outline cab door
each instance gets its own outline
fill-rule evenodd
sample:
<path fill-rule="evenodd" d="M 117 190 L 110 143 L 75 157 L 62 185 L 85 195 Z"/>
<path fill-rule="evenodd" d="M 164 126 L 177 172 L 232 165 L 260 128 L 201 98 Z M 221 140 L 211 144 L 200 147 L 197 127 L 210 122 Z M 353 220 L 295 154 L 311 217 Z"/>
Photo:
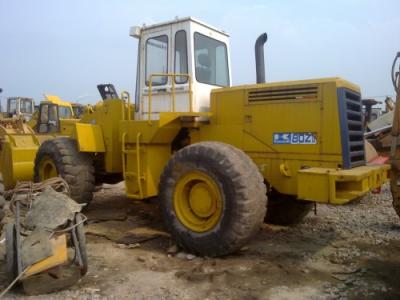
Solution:
<path fill-rule="evenodd" d="M 172 69 L 173 74 L 192 74 L 191 65 L 189 62 L 192 60 L 192 53 L 188 50 L 191 49 L 190 44 L 190 28 L 187 23 L 176 23 L 172 25 L 172 62 L 173 60 Z M 174 80 L 175 90 L 175 111 L 180 112 L 189 112 L 191 107 L 190 106 L 190 97 L 189 92 L 190 86 L 189 82 L 190 78 L 186 76 L 177 76 L 169 79 Z M 193 84 L 192 87 L 193 90 Z"/>
<path fill-rule="evenodd" d="M 36 131 L 39 133 L 56 133 L 60 132 L 60 125 L 58 105 L 57 104 L 49 103 L 41 103 L 39 108 L 39 112 L 38 121 L 36 127 Z"/>
<path fill-rule="evenodd" d="M 160 112 L 172 111 L 171 98 L 171 79 L 167 76 L 150 76 L 154 74 L 166 74 L 171 73 L 172 50 L 171 43 L 171 25 L 154 29 L 141 38 L 140 69 L 141 78 L 140 79 L 140 105 L 139 109 L 140 113 L 140 119 L 144 120 L 151 119 L 157 119 Z M 151 104 L 149 98 L 149 94 L 151 91 Z"/>

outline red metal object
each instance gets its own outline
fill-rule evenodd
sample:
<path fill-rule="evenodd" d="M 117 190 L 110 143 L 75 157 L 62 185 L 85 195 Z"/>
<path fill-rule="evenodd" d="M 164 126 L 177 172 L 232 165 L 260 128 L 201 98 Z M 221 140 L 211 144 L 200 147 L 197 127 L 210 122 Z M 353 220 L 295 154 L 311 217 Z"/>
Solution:
<path fill-rule="evenodd" d="M 389 161 L 389 157 L 387 156 L 377 156 L 375 157 L 367 163 L 370 164 L 387 164 Z"/>

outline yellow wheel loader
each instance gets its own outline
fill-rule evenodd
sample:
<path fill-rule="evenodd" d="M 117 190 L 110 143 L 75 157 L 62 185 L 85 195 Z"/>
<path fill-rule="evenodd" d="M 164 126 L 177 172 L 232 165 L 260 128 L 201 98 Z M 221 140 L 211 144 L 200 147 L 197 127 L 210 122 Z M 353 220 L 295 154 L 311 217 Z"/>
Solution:
<path fill-rule="evenodd" d="M 280 224 L 293 224 L 301 221 L 315 203 L 345 204 L 380 186 L 387 181 L 388 165 L 366 165 L 360 90 L 356 85 L 340 78 L 331 78 L 271 83 L 265 83 L 264 58 L 263 46 L 267 39 L 266 33 L 260 36 L 255 44 L 257 77 L 257 84 L 232 86 L 228 34 L 193 18 L 183 18 L 155 25 L 131 28 L 130 35 L 138 39 L 138 59 L 135 101 L 133 105 L 127 92 L 119 98 L 110 84 L 99 86 L 103 100 L 82 115 L 71 135 L 47 139 L 37 148 L 34 164 L 30 157 L 26 162 L 32 165 L 30 176 L 37 181 L 58 175 L 64 178 L 70 185 L 73 197 L 80 202 L 90 202 L 95 183 L 124 180 L 128 197 L 135 199 L 158 197 L 167 228 L 181 247 L 198 254 L 212 256 L 229 254 L 239 249 L 250 239 L 264 221 Z"/>
<path fill-rule="evenodd" d="M 71 135 L 78 118 L 75 113 L 74 106 L 69 102 L 61 100 L 61 98 L 55 95 L 50 95 L 44 94 L 45 99 L 41 102 L 37 110 L 34 114 L 32 118 L 28 123 L 29 126 L 38 133 L 43 133 L 56 132 L 62 135 Z M 47 123 L 49 119 L 49 114 L 54 114 L 54 109 L 58 109 L 57 116 L 50 117 L 54 119 L 60 123 L 60 129 L 55 130 L 57 127 L 54 123 L 52 128 L 42 124 Z"/>
<path fill-rule="evenodd" d="M 18 181 L 33 180 L 33 169 L 36 152 L 43 141 L 54 138 L 57 136 L 71 136 L 75 128 L 75 123 L 79 121 L 74 117 L 73 111 L 71 103 L 63 101 L 58 96 L 45 95 L 45 100 L 41 102 L 37 111 L 32 116 L 28 122 L 26 116 L 17 113 L 16 117 L 11 117 L 0 119 L 0 170 L 4 175 L 4 184 L 7 190 L 13 188 Z M 26 98 L 8 98 L 14 101 L 9 101 L 9 108 L 17 107 L 17 112 L 20 112 L 19 107 L 27 107 L 27 104 L 24 105 L 20 104 L 22 100 L 30 100 Z M 32 102 L 32 110 L 33 112 L 33 99 Z M 22 111 L 27 113 L 27 110 Z"/>

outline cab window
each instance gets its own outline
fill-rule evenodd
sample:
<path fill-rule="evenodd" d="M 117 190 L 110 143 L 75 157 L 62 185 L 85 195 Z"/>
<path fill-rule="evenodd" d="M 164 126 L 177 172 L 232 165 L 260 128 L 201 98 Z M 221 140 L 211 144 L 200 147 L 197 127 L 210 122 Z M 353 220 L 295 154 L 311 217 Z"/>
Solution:
<path fill-rule="evenodd" d="M 8 113 L 11 114 L 16 114 L 17 112 L 17 99 L 10 99 L 8 103 Z"/>
<path fill-rule="evenodd" d="M 29 99 L 22 99 L 20 103 L 20 111 L 21 113 L 32 114 L 33 112 L 33 104 L 31 100 Z"/>
<path fill-rule="evenodd" d="M 49 114 L 48 110 L 49 106 L 48 105 L 44 105 L 41 107 L 40 114 L 40 121 L 41 123 L 45 123 L 47 124 L 49 120 L 48 116 Z"/>
<path fill-rule="evenodd" d="M 222 42 L 196 32 L 194 35 L 194 45 L 195 67 L 196 80 L 201 83 L 220 86 L 229 86 L 229 78 L 228 61 L 226 44 Z"/>
<path fill-rule="evenodd" d="M 59 107 L 59 117 L 62 119 L 72 119 L 72 115 L 70 107 L 60 106 Z"/>
<path fill-rule="evenodd" d="M 175 62 L 174 71 L 175 73 L 188 74 L 188 64 L 187 47 L 187 43 L 186 32 L 183 30 L 181 30 L 176 32 L 175 37 Z M 188 81 L 188 77 L 184 76 L 178 76 L 176 77 L 175 78 L 175 82 L 179 84 L 183 84 L 187 82 Z"/>
<path fill-rule="evenodd" d="M 148 87 L 151 74 L 160 73 L 168 73 L 168 35 L 162 35 L 154 38 L 149 38 L 146 43 L 146 68 L 145 73 L 146 77 L 146 84 Z M 168 80 L 168 76 L 157 76 L 152 78 L 152 85 L 165 85 Z"/>

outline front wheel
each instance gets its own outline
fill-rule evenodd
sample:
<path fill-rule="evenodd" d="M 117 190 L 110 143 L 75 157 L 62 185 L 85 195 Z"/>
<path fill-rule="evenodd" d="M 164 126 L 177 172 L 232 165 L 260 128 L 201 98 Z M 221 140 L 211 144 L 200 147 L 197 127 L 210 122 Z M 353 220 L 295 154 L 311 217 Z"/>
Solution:
<path fill-rule="evenodd" d="M 252 237 L 262 224 L 266 209 L 267 196 L 263 179 L 256 166 L 250 158 L 240 150 L 229 145 L 217 142 L 202 142 L 185 147 L 178 151 L 169 162 L 161 177 L 159 189 L 160 204 L 166 226 L 173 237 L 182 248 L 197 254 L 207 256 L 221 256 L 237 251 Z"/>
<path fill-rule="evenodd" d="M 62 177 L 69 185 L 71 198 L 80 203 L 89 203 L 92 199 L 95 186 L 95 182 L 93 162 L 91 156 L 86 153 L 79 152 L 77 143 L 75 140 L 68 138 L 55 138 L 44 142 L 40 147 L 36 155 L 34 170 L 34 176 L 35 182 L 43 181 L 53 177 Z"/>

